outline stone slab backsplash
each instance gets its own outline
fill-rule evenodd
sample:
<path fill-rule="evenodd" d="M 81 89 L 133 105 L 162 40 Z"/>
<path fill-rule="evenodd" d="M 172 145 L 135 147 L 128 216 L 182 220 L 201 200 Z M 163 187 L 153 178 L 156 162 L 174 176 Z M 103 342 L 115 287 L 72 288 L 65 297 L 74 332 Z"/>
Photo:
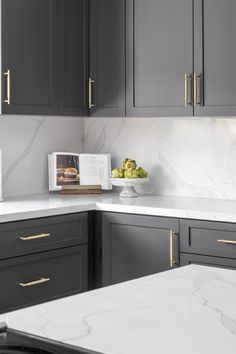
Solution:
<path fill-rule="evenodd" d="M 84 121 L 84 144 L 85 151 L 93 153 L 112 153 L 112 167 L 119 166 L 123 158 L 128 157 L 136 159 L 138 163 L 149 171 L 151 181 L 148 186 L 140 187 L 140 191 L 162 195 L 183 196 L 229 199 L 236 199 L 236 118 L 195 118 L 191 117 L 187 118 L 89 118 Z"/>
<path fill-rule="evenodd" d="M 236 199 L 236 118 L 93 118 L 30 116 L 0 116 L 0 147 L 3 152 L 3 191 L 4 197 L 43 193 L 48 192 L 48 180 L 47 157 L 48 152 L 61 150 L 71 152 L 112 153 L 112 167 L 119 166 L 125 157 L 132 157 L 141 165 L 149 171 L 151 181 L 147 186 L 139 187 L 139 191 L 164 195 L 200 197 L 227 199 Z"/>
<path fill-rule="evenodd" d="M 3 197 L 38 194 L 48 192 L 48 173 L 47 154 L 53 151 L 83 152 L 83 130 L 84 122 L 83 118 L 34 116 L 3 116 L 0 117 L 0 149 L 2 149 L 3 161 Z"/>

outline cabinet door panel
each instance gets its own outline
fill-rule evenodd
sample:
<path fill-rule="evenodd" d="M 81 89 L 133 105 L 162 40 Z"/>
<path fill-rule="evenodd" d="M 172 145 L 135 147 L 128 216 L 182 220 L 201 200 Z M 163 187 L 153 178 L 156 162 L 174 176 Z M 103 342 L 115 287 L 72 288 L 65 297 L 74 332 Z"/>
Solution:
<path fill-rule="evenodd" d="M 195 0 L 195 22 L 194 35 L 195 43 L 194 72 L 201 74 L 201 83 L 198 94 L 200 103 L 195 107 L 195 115 L 235 115 L 236 111 L 236 75 L 235 66 L 236 56 L 235 41 L 236 25 L 235 20 L 236 8 L 236 4 L 235 0 Z"/>
<path fill-rule="evenodd" d="M 192 253 L 209 255 L 223 257 L 236 258 L 236 225 L 233 223 L 226 223 L 205 221 L 191 220 L 180 220 L 180 231 L 181 235 L 180 242 L 180 246 L 181 252 L 187 252 Z"/>
<path fill-rule="evenodd" d="M 57 8 L 57 0 L 2 0 L 2 72 L 10 71 L 10 104 L 4 103 L 2 109 L 3 113 L 28 114 L 57 114 Z M 5 76 L 3 76 L 2 84 L 3 100 L 7 97 L 7 81 Z"/>
<path fill-rule="evenodd" d="M 81 115 L 83 116 L 88 114 L 87 93 L 88 71 L 88 0 L 59 0 L 59 70 L 60 74 L 59 97 L 59 113 L 62 115 Z"/>
<path fill-rule="evenodd" d="M 28 256 L 18 257 L 0 261 L 0 281 L 3 286 L 0 295 L 0 313 L 21 307 L 29 306 L 41 302 L 45 302 L 57 298 L 71 295 L 79 292 L 86 291 L 88 287 L 87 280 L 88 269 L 87 268 L 87 245 L 71 247 L 55 251 L 44 252 Z M 46 282 L 36 284 L 29 284 L 43 279 Z"/>
<path fill-rule="evenodd" d="M 78 244 L 83 244 L 88 242 L 88 238 L 87 213 L 80 213 L 78 214 L 74 214 L 64 215 L 13 222 L 0 224 L 0 259 L 5 259 L 15 257 L 32 253 L 36 253 L 52 249 L 67 247 Z"/>
<path fill-rule="evenodd" d="M 102 226 L 103 233 L 102 238 L 103 285 L 113 284 L 166 270 L 170 268 L 170 229 L 178 233 L 178 221 L 173 219 L 131 215 L 116 214 L 110 213 L 103 213 Z M 173 245 L 174 258 L 178 263 L 178 236 L 175 234 Z"/>
<path fill-rule="evenodd" d="M 144 116 L 193 115 L 192 105 L 185 107 L 185 73 L 191 74 L 193 69 L 192 62 L 192 2 L 188 0 L 127 0 L 127 45 L 126 49 L 127 57 L 127 99 L 126 103 L 127 115 L 140 116 Z M 189 96 L 191 96 L 191 89 L 189 89 Z"/>
<path fill-rule="evenodd" d="M 181 253 L 180 256 L 180 266 L 190 265 L 191 264 L 195 264 L 204 266 L 217 267 L 231 269 L 235 269 L 236 271 L 236 260 L 234 259 L 223 258 L 217 257 L 205 256 L 194 254 L 187 254 Z"/>
<path fill-rule="evenodd" d="M 94 82 L 92 86 L 92 101 L 94 106 L 89 113 L 93 116 L 125 116 L 125 0 L 92 0 L 90 10 L 91 14 L 90 51 L 90 75 Z"/>

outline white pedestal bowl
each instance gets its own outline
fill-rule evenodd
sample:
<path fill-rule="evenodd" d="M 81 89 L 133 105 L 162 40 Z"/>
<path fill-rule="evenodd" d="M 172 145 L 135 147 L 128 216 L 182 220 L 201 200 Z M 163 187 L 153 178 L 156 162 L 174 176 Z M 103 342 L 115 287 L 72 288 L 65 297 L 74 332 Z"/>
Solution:
<path fill-rule="evenodd" d="M 111 184 L 114 186 L 123 187 L 119 197 L 128 198 L 138 197 L 138 193 L 135 190 L 135 186 L 142 185 L 148 182 L 149 180 L 149 178 L 137 178 L 133 179 L 119 178 L 110 178 Z"/>

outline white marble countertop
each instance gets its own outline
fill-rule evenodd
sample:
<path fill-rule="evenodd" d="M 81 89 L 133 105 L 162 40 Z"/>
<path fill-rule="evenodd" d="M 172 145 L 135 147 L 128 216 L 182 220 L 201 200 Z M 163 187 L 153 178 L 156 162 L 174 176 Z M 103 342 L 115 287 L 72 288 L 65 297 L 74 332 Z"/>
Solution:
<path fill-rule="evenodd" d="M 180 197 L 169 197 L 153 195 L 142 195 L 137 198 L 129 198 L 131 199 L 120 198 L 118 194 L 114 193 L 105 193 L 98 196 L 62 196 L 58 194 L 49 194 L 18 198 L 9 198 L 0 204 L 0 223 L 34 218 L 93 210 L 98 210 L 114 212 L 118 212 L 160 216 L 206 220 L 232 222 L 236 222 L 236 201 L 227 200 Z"/>
<path fill-rule="evenodd" d="M 10 328 L 64 343 L 108 354 L 158 354 L 212 354 L 236 354 L 236 271 L 193 265 L 188 266 L 89 292 L 46 303 L 0 316 L 0 321 L 5 321 Z"/>

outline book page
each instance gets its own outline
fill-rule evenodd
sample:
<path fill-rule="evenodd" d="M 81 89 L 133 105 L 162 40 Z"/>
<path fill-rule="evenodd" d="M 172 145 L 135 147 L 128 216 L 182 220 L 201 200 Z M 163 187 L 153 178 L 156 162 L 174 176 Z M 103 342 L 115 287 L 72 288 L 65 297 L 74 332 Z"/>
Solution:
<path fill-rule="evenodd" d="M 109 180 L 110 175 L 111 171 L 110 162 L 110 154 L 80 154 L 80 185 L 101 185 L 103 189 L 107 190 L 112 188 L 111 187 Z"/>

